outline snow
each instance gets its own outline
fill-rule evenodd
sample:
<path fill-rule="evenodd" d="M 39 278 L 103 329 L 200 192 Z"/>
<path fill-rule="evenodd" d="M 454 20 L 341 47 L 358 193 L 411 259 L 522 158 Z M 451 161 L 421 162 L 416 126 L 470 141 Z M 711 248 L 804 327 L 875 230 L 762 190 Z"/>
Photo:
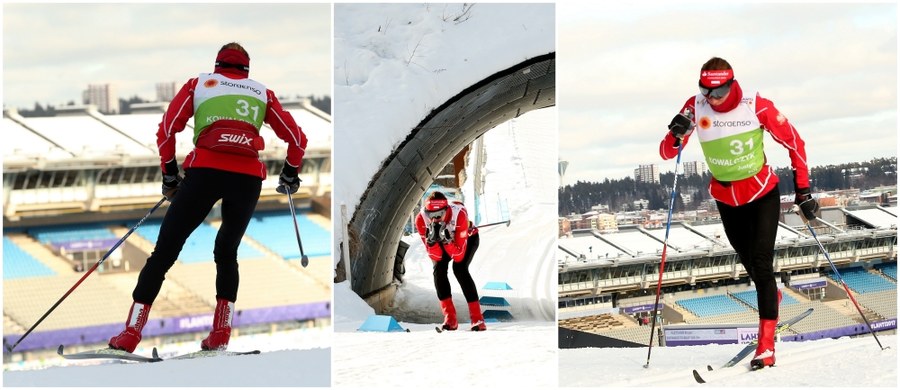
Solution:
<path fill-rule="evenodd" d="M 263 352 L 258 355 L 202 358 L 186 360 L 173 360 L 151 363 L 120 362 L 112 360 L 67 360 L 60 358 L 49 359 L 39 362 L 42 369 L 3 371 L 3 387 L 36 386 L 46 387 L 81 386 L 102 387 L 169 386 L 243 386 L 250 387 L 273 386 L 294 386 L 329 387 L 331 382 L 331 353 L 332 333 L 330 328 L 314 328 L 282 332 L 272 335 L 254 335 L 234 337 L 229 344 L 229 350 L 240 351 L 258 349 Z M 192 342 L 176 345 L 159 346 L 160 357 L 164 358 L 195 351 L 199 343 Z M 150 356 L 150 350 L 140 349 L 135 352 L 146 356 Z"/>
<path fill-rule="evenodd" d="M 555 373 L 557 336 L 555 319 L 556 295 L 555 258 L 556 211 L 555 192 L 541 189 L 556 186 L 555 154 L 545 151 L 555 147 L 555 132 L 556 109 L 550 108 L 532 112 L 489 131 L 484 137 L 487 156 L 484 205 L 495 205 L 497 198 L 503 197 L 509 205 L 510 223 L 480 229 L 481 244 L 469 269 L 482 296 L 489 295 L 507 298 L 515 322 L 489 323 L 487 332 L 456 331 L 438 334 L 432 329 L 443 320 L 433 285 L 432 264 L 419 237 L 415 235 L 403 238 L 411 246 L 406 253 L 404 282 L 400 285 L 390 312 L 411 333 L 377 333 L 356 331 L 373 310 L 359 299 L 346 282 L 335 285 L 335 323 L 334 368 L 335 386 L 370 387 L 372 372 L 379 372 L 378 386 L 479 386 L 555 387 L 557 382 Z M 468 307 L 455 279 L 449 270 L 454 301 L 461 324 L 467 323 L 469 316 Z M 508 283 L 514 289 L 507 291 L 483 290 L 482 286 L 491 281 Z M 469 181 L 462 191 L 468 200 L 473 198 L 474 189 Z M 437 354 L 434 359 L 422 359 L 423 354 Z M 435 365 L 445 361 L 439 372 L 435 372 Z M 496 222 L 490 218 L 481 224 Z"/>
<path fill-rule="evenodd" d="M 499 221 L 498 202 L 507 202 L 511 223 L 480 229 L 481 244 L 469 269 L 482 297 L 488 293 L 480 288 L 490 281 L 507 282 L 514 290 L 498 293 L 510 302 L 514 322 L 489 323 L 487 332 L 462 331 L 469 318 L 468 308 L 454 276 L 449 276 L 462 330 L 438 334 L 433 328 L 443 321 L 433 285 L 432 266 L 417 235 L 402 238 L 410 245 L 405 258 L 406 273 L 389 311 L 409 333 L 357 332 L 357 328 L 374 312 L 344 282 L 335 285 L 333 366 L 334 386 L 366 388 L 481 387 L 556 387 L 556 301 L 555 261 L 557 164 L 556 108 L 534 111 L 488 131 L 483 138 L 487 155 L 481 224 Z M 446 16 L 461 14 L 463 4 L 335 4 L 335 154 L 334 204 L 347 206 L 346 219 L 350 218 L 373 174 L 380 168 L 384 159 L 429 112 L 466 88 L 491 75 L 527 59 L 555 51 L 553 4 L 475 4 L 466 20 L 457 24 Z M 474 211 L 474 155 L 470 153 L 468 180 L 462 189 L 469 212 Z M 343 239 L 336 228 L 335 245 Z"/>
<path fill-rule="evenodd" d="M 334 98 L 335 164 L 334 203 L 338 212 L 341 204 L 347 205 L 347 220 L 351 217 L 372 177 L 390 153 L 427 114 L 466 88 L 499 71 L 533 57 L 555 51 L 555 13 L 554 4 L 475 4 L 461 22 L 453 22 L 452 17 L 463 14 L 463 4 L 334 4 Z M 340 230 L 335 229 L 335 246 L 343 239 Z"/>
<path fill-rule="evenodd" d="M 749 357 L 731 369 L 720 369 L 721 364 L 731 359 L 741 348 L 736 345 L 715 345 L 680 347 L 653 347 L 649 368 L 642 367 L 647 361 L 647 348 L 603 348 L 565 349 L 559 351 L 559 387 L 598 387 L 611 388 L 634 387 L 687 387 L 702 386 L 693 379 L 691 370 L 696 368 L 707 382 L 706 387 L 792 387 L 897 387 L 897 372 L 896 335 L 880 335 L 879 340 L 890 349 L 880 350 L 870 334 L 855 338 L 827 339 L 802 342 L 784 342 L 776 344 L 776 366 L 756 372 L 748 372 Z M 712 365 L 715 371 L 707 372 L 706 365 Z"/>

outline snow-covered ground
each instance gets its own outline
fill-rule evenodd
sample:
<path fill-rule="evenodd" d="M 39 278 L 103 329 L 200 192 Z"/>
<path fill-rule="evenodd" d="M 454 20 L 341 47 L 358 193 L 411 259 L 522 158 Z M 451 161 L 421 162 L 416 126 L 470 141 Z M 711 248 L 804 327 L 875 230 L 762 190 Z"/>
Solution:
<path fill-rule="evenodd" d="M 330 327 L 281 332 L 274 335 L 256 335 L 236 337 L 231 340 L 229 350 L 237 351 L 258 349 L 263 352 L 258 355 L 219 357 L 146 363 L 119 362 L 111 360 L 76 360 L 52 359 L 40 362 L 44 369 L 3 371 L 3 388 L 28 386 L 51 387 L 85 386 L 90 387 L 170 387 L 174 386 L 227 387 L 233 386 L 250 387 L 280 386 L 303 387 L 328 387 L 331 383 L 331 355 L 332 333 Z M 160 346 L 158 350 L 162 358 L 196 350 L 198 342 L 181 345 Z M 139 349 L 136 353 L 150 355 L 150 350 Z"/>
<path fill-rule="evenodd" d="M 460 331 L 438 334 L 432 329 L 443 320 L 433 285 L 432 265 L 417 234 L 403 239 L 411 245 L 405 256 L 406 273 L 390 312 L 411 333 L 377 333 L 356 331 L 373 311 L 352 292 L 345 281 L 335 287 L 335 323 L 334 368 L 335 386 L 371 386 L 373 372 L 379 372 L 378 386 L 424 387 L 439 386 L 501 386 L 556 387 L 557 337 L 555 318 L 556 286 L 554 251 L 556 228 L 555 218 L 556 154 L 555 132 L 556 110 L 551 108 L 529 113 L 518 119 L 502 124 L 484 135 L 487 157 L 485 165 L 486 178 L 484 203 L 495 209 L 498 197 L 507 201 L 511 223 L 484 228 L 480 231 L 481 243 L 470 268 L 480 294 L 504 297 L 510 302 L 514 322 L 489 323 L 487 332 Z M 454 301 L 461 323 L 467 322 L 469 314 L 465 300 L 453 275 L 449 270 Z M 506 282 L 513 290 L 499 292 L 480 288 L 488 282 Z M 498 213 L 491 210 L 482 224 L 494 222 Z M 462 188 L 469 200 L 474 191 L 470 182 Z"/>
<path fill-rule="evenodd" d="M 592 348 L 559 350 L 559 369 L 560 387 L 640 388 L 710 386 L 717 388 L 727 387 L 790 388 L 819 387 L 882 387 L 897 388 L 897 339 L 895 335 L 880 335 L 879 340 L 890 349 L 881 350 L 870 335 L 856 338 L 827 339 L 803 342 L 785 342 L 776 344 L 776 367 L 749 373 L 749 357 L 733 368 L 725 369 L 718 368 L 741 350 L 738 345 L 716 345 L 656 348 L 652 350 L 650 367 L 644 368 L 647 358 L 647 348 Z M 708 383 L 700 385 L 693 378 L 691 370 L 696 368 Z M 713 365 L 714 371 L 706 372 L 706 365 Z"/>

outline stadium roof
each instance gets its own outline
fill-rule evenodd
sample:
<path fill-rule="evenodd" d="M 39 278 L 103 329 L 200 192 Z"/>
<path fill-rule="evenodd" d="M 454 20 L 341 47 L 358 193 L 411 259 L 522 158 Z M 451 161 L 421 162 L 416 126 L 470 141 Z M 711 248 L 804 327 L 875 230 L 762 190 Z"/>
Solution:
<path fill-rule="evenodd" d="M 896 228 L 898 219 L 897 216 L 897 206 L 885 208 L 879 207 L 866 209 L 852 210 L 841 210 L 850 216 L 868 225 L 872 228 Z"/>
<path fill-rule="evenodd" d="M 614 264 L 631 261 L 640 262 L 660 258 L 664 242 L 668 243 L 667 255 L 670 259 L 674 257 L 689 257 L 693 255 L 722 251 L 734 251 L 724 232 L 722 223 L 695 225 L 684 222 L 673 222 L 670 227 L 668 242 L 664 241 L 666 232 L 664 228 L 648 230 L 636 225 L 620 226 L 618 232 L 608 233 L 586 230 L 576 230 L 571 237 L 559 237 L 558 245 L 562 251 L 558 260 L 558 264 L 575 263 L 597 265 Z M 879 207 L 853 210 L 836 209 L 847 221 L 835 222 L 839 225 L 853 225 L 857 219 L 869 229 L 896 229 L 897 221 L 897 207 L 884 208 Z M 812 239 L 804 229 L 796 230 L 780 222 L 776 234 L 776 248 L 794 246 Z M 857 230 L 840 231 L 829 229 L 829 234 L 837 236 L 867 234 L 863 231 Z M 832 240 L 831 236 L 825 235 L 819 238 L 825 242 Z"/>
<path fill-rule="evenodd" d="M 105 115 L 97 112 L 95 106 L 84 106 L 81 110 L 71 109 L 69 114 L 52 117 L 22 117 L 14 110 L 5 110 L 2 125 L 3 133 L 12 134 L 12 142 L 5 142 L 3 148 L 3 160 L 5 169 L 38 169 L 48 166 L 65 166 L 75 160 L 88 163 L 92 161 L 107 163 L 111 160 L 121 160 L 123 165 L 128 161 L 143 163 L 157 161 L 156 134 L 163 112 L 142 112 L 126 115 Z M 284 101 L 283 105 L 293 116 L 308 137 L 307 153 L 330 155 L 332 143 L 332 128 L 330 116 L 311 106 L 306 101 Z M 261 134 L 265 140 L 266 150 L 261 155 L 265 158 L 283 158 L 287 145 L 266 125 Z M 193 149 L 191 121 L 187 128 L 177 136 L 176 154 L 182 158 Z"/>

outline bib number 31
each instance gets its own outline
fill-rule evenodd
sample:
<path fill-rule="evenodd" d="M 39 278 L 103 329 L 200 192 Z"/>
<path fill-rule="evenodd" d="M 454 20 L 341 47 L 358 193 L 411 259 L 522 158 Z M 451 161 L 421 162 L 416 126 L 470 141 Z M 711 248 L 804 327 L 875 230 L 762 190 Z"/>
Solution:
<path fill-rule="evenodd" d="M 243 117 L 249 117 L 252 110 L 252 120 L 255 121 L 257 120 L 259 112 L 259 107 L 255 105 L 251 106 L 248 100 L 240 99 L 236 101 L 239 107 L 235 110 L 237 114 Z"/>
<path fill-rule="evenodd" d="M 745 150 L 752 150 L 753 146 L 753 139 L 751 138 L 744 142 L 738 140 L 734 140 L 729 143 L 731 147 L 730 152 L 731 154 L 736 156 L 744 154 Z"/>

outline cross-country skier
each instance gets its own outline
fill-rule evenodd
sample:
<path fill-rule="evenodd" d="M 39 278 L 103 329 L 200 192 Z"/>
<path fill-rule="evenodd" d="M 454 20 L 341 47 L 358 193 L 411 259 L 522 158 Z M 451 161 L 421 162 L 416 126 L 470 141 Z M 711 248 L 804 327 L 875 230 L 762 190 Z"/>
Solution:
<path fill-rule="evenodd" d="M 776 172 L 767 164 L 763 146 L 763 133 L 767 130 L 773 139 L 788 150 L 794 175 L 795 201 L 808 219 L 814 219 L 819 206 L 810 194 L 809 175 L 804 142 L 786 117 L 776 109 L 773 103 L 752 90 L 744 91 L 735 78 L 731 65 L 723 59 L 714 56 L 701 67 L 699 83 L 700 94 L 690 97 L 669 125 L 669 131 L 660 143 L 659 152 L 664 160 L 676 157 L 680 143 L 686 144 L 693 133 L 697 135 L 712 177 L 708 190 L 717 203 L 726 235 L 756 287 L 760 319 L 757 350 L 751 364 L 752 369 L 775 365 L 774 335 L 777 322 L 781 292 L 777 290 L 773 266 L 774 246 L 780 211 L 780 199 Z"/>
<path fill-rule="evenodd" d="M 188 80 L 171 102 L 159 125 L 157 139 L 162 171 L 162 193 L 172 202 L 163 220 L 155 248 L 140 273 L 132 295 L 134 300 L 123 331 L 108 342 L 111 348 L 133 352 L 141 339 L 150 309 L 160 291 L 165 275 L 176 260 L 187 238 L 201 224 L 216 202 L 221 200 L 222 223 L 215 239 L 214 258 L 216 265 L 216 305 L 211 333 L 200 343 L 203 350 L 222 350 L 228 346 L 239 281 L 237 254 L 239 245 L 259 199 L 262 181 L 267 176 L 266 167 L 257 154 L 265 148 L 259 132 L 264 122 L 270 125 L 278 137 L 288 143 L 287 154 L 279 179 L 278 193 L 297 192 L 300 182 L 298 175 L 307 143 L 306 137 L 289 113 L 283 109 L 274 92 L 249 77 L 250 56 L 239 43 L 225 44 L 218 52 L 213 73 L 204 73 Z M 194 148 L 184 159 L 184 178 L 180 176 L 176 155 L 176 136 L 192 116 L 194 120 Z"/>
<path fill-rule="evenodd" d="M 452 300 L 450 283 L 448 277 L 448 267 L 451 261 L 454 274 L 461 287 L 469 308 L 471 322 L 470 329 L 474 331 L 485 331 L 486 327 L 481 310 L 476 286 L 468 270 L 480 242 L 478 231 L 469 220 L 465 206 L 461 202 L 448 200 L 442 192 L 434 191 L 427 199 L 416 218 L 416 227 L 425 245 L 429 256 L 433 263 L 433 274 L 435 287 L 444 318 L 442 329 L 455 331 L 458 327 L 456 310 Z"/>

